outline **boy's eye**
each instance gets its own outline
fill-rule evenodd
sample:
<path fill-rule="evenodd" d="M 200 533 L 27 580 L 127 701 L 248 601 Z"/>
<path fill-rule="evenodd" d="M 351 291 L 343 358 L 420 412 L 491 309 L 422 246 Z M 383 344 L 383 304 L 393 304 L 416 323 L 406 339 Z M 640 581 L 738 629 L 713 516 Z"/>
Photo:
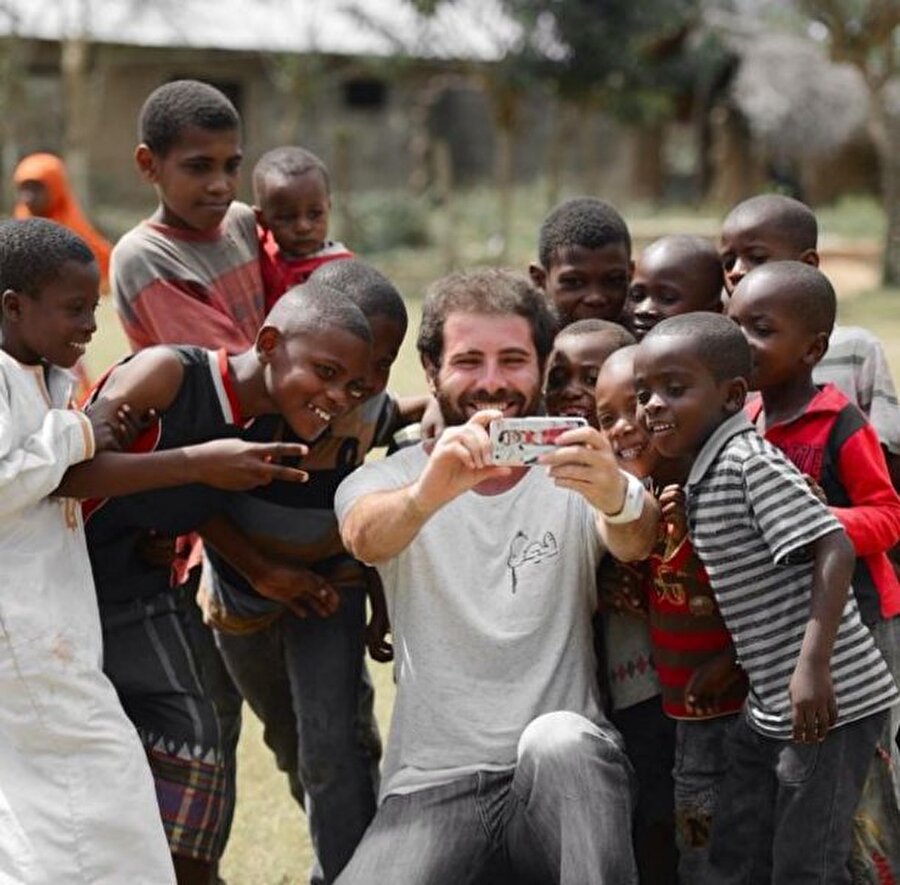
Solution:
<path fill-rule="evenodd" d="M 559 368 L 554 368 L 548 373 L 547 384 L 548 389 L 554 389 L 564 386 L 566 379 L 566 375 L 565 371 Z"/>
<path fill-rule="evenodd" d="M 228 161 L 225 166 L 226 173 L 230 175 L 236 175 L 240 170 L 242 163 L 242 158 L 235 158 Z"/>
<path fill-rule="evenodd" d="M 596 385 L 597 378 L 599 374 L 599 368 L 595 366 L 585 368 L 583 375 L 584 384 L 592 388 Z"/>
<path fill-rule="evenodd" d="M 621 272 L 602 278 L 602 284 L 604 288 L 613 288 L 620 289 L 626 287 L 628 283 L 628 276 Z"/>
<path fill-rule="evenodd" d="M 757 266 L 765 263 L 768 259 L 768 255 L 763 252 L 753 252 L 746 256 L 747 263 L 753 266 Z"/>
<path fill-rule="evenodd" d="M 323 364 L 315 364 L 315 371 L 322 380 L 331 380 L 336 376 L 337 372 L 333 367 Z"/>
<path fill-rule="evenodd" d="M 729 252 L 722 253 L 720 257 L 723 268 L 726 271 L 730 271 L 734 266 L 736 259 L 734 254 Z"/>
<path fill-rule="evenodd" d="M 636 391 L 636 400 L 638 404 L 645 405 L 649 400 L 651 395 L 649 390 L 645 389 L 638 388 Z"/>
<path fill-rule="evenodd" d="M 572 290 L 584 287 L 584 282 L 581 278 L 575 277 L 567 276 L 558 278 L 558 284 L 561 289 Z"/>
<path fill-rule="evenodd" d="M 318 220 L 322 217 L 324 213 L 320 210 L 312 210 L 306 214 L 309 220 L 314 221 Z"/>
<path fill-rule="evenodd" d="M 603 412 L 598 414 L 598 426 L 603 430 L 609 430 L 615 425 L 616 417 L 613 413 Z"/>
<path fill-rule="evenodd" d="M 628 300 L 635 303 L 638 303 L 644 300 L 645 296 L 645 290 L 641 287 L 632 286 L 629 290 L 627 296 Z"/>
<path fill-rule="evenodd" d="M 686 387 L 682 384 L 677 382 L 669 382 L 666 386 L 666 392 L 673 397 L 680 397 L 684 392 Z"/>
<path fill-rule="evenodd" d="M 663 292 L 659 294 L 658 299 L 660 303 L 666 306 L 671 306 L 677 304 L 680 299 L 678 294 L 673 292 Z"/>

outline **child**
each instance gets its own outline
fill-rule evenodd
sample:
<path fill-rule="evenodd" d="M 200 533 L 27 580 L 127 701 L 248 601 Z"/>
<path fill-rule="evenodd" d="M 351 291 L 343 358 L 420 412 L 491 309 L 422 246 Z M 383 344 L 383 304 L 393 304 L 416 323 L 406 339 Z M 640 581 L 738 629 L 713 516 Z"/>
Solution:
<path fill-rule="evenodd" d="M 621 347 L 634 343 L 632 336 L 618 324 L 598 319 L 576 321 L 559 332 L 554 340 L 554 347 L 547 360 L 544 389 L 545 402 L 548 415 L 583 417 L 591 426 L 596 426 L 596 412 L 594 389 L 598 372 L 609 354 Z"/>
<path fill-rule="evenodd" d="M 228 824 L 222 798 L 228 758 L 223 753 L 223 740 L 215 710 L 197 672 L 195 655 L 185 635 L 190 625 L 169 583 L 169 570 L 144 560 L 138 544 L 148 530 L 172 536 L 196 530 L 226 505 L 223 494 L 197 486 L 89 503 L 86 507 L 88 544 L 95 576 L 105 634 L 105 668 L 144 744 L 154 775 L 165 828 L 181 882 L 210 880 L 219 853 L 222 827 Z M 364 392 L 371 351 L 371 331 L 362 312 L 338 292 L 324 285 L 311 283 L 281 299 L 260 329 L 255 345 L 236 357 L 192 346 L 148 348 L 114 368 L 96 393 L 88 408 L 125 400 L 137 411 L 155 410 L 159 420 L 135 444 L 157 451 L 212 439 L 242 436 L 266 415 L 279 414 L 299 439 L 314 440 Z M 333 613 L 339 600 L 333 589 L 295 572 L 293 581 L 279 584 L 280 599 L 299 598 L 300 604 L 319 616 Z"/>
<path fill-rule="evenodd" d="M 538 244 L 539 264 L 531 263 L 529 271 L 533 283 L 546 292 L 556 306 L 562 328 L 577 320 L 595 318 L 614 322 L 618 320 L 627 292 L 633 269 L 630 234 L 622 216 L 609 204 L 591 197 L 579 197 L 564 202 L 552 210 L 541 225 Z"/>
<path fill-rule="evenodd" d="M 745 274 L 755 267 L 776 260 L 796 260 L 818 267 L 819 261 L 817 246 L 818 226 L 815 216 L 809 208 L 799 201 L 780 195 L 768 194 L 751 198 L 737 205 L 723 221 L 720 244 L 720 254 L 725 274 L 725 286 L 729 296 Z M 816 384 L 832 383 L 860 408 L 872 424 L 883 446 L 892 476 L 900 476 L 900 410 L 894 385 L 881 344 L 869 331 L 855 327 L 844 327 L 836 324 L 830 336 L 828 350 L 814 369 L 813 379 Z"/>
<path fill-rule="evenodd" d="M 316 268 L 332 260 L 352 257 L 352 253 L 341 244 L 327 239 L 331 204 L 329 173 L 323 162 L 315 155 L 301 147 L 285 146 L 268 151 L 260 159 L 253 170 L 254 209 L 259 227 L 261 268 L 267 311 L 287 289 L 305 282 Z"/>
<path fill-rule="evenodd" d="M 900 539 L 900 500 L 893 488 L 876 433 L 859 410 L 831 383 L 818 388 L 813 382 L 813 370 L 827 348 L 836 310 L 835 293 L 826 277 L 808 264 L 781 260 L 764 265 L 743 278 L 732 295 L 728 313 L 742 329 L 754 357 L 754 370 L 749 385 L 762 393 L 745 411 L 767 439 L 783 451 L 799 470 L 813 479 L 821 488 L 854 547 L 857 557 L 853 578 L 853 589 L 863 622 L 867 624 L 895 679 L 900 679 L 899 658 L 891 643 L 900 622 L 900 584 L 886 554 Z M 860 810 L 862 819 L 877 820 L 877 826 L 859 826 L 867 841 L 879 843 L 865 852 L 874 858 L 873 850 L 899 868 L 900 814 L 893 794 L 892 781 L 877 753 L 872 759 L 872 785 Z M 889 729 L 879 740 L 880 747 L 889 754 L 895 733 Z M 885 775 L 886 789 L 876 785 L 882 771 Z"/>
<path fill-rule="evenodd" d="M 692 313 L 663 321 L 645 337 L 635 356 L 636 411 L 660 454 L 693 462 L 686 484 L 689 538 L 705 570 L 751 687 L 749 698 L 729 737 L 729 768 L 722 785 L 713 826 L 710 860 L 720 882 L 791 882 L 840 878 L 849 861 L 851 823 L 875 744 L 898 692 L 849 591 L 854 555 L 839 523 L 809 489 L 803 477 L 782 454 L 759 436 L 742 411 L 752 363 L 751 351 L 738 327 L 727 318 L 709 313 Z"/>
<path fill-rule="evenodd" d="M 595 640 L 601 665 L 600 682 L 610 699 L 610 718 L 622 734 L 638 783 L 634 830 L 634 849 L 642 885 L 670 885 L 676 874 L 676 859 L 672 773 L 674 744 L 673 729 L 661 712 L 659 681 L 653 664 L 646 620 L 608 605 L 595 620 Z M 617 324 L 599 319 L 578 320 L 557 333 L 547 364 L 544 397 L 548 415 L 576 415 L 586 418 L 591 426 L 598 427 L 594 389 L 599 371 L 613 353 L 636 343 L 630 333 Z M 601 563 L 597 577 L 601 605 L 619 596 L 636 573 L 635 569 L 608 556 Z"/>
<path fill-rule="evenodd" d="M 721 312 L 722 305 L 723 272 L 717 251 L 711 243 L 701 238 L 682 235 L 671 235 L 660 238 L 645 248 L 636 264 L 634 274 L 622 312 L 621 321 L 639 341 L 656 324 L 667 317 L 694 311 Z"/>
<path fill-rule="evenodd" d="M 80 513 L 72 497 L 94 493 L 113 494 L 187 482 L 248 487 L 250 477 L 292 472 L 267 462 L 277 450 L 230 442 L 137 457 L 117 453 L 120 441 L 131 434 L 133 412 L 119 402 L 99 405 L 89 416 L 67 409 L 73 381 L 65 370 L 76 362 L 95 331 L 94 312 L 98 302 L 99 273 L 88 245 L 64 228 L 41 218 L 0 224 L 0 289 L 3 293 L 0 410 L 0 482 L 3 490 L 0 530 L 4 553 L 3 588 L 0 598 L 0 794 L 3 804 L 0 831 L 0 879 L 12 882 L 57 883 L 169 883 L 175 881 L 145 755 L 111 685 L 101 670 L 102 640 L 96 598 Z"/>
<path fill-rule="evenodd" d="M 665 714 L 675 720 L 674 793 L 679 881 L 698 885 L 713 881 L 708 859 L 708 841 L 719 785 L 726 769 L 725 746 L 728 730 L 746 695 L 746 682 L 735 662 L 734 647 L 717 607 L 706 574 L 687 540 L 682 485 L 691 465 L 682 459 L 671 460 L 659 457 L 635 415 L 634 358 L 636 347 L 618 349 L 603 365 L 597 381 L 597 419 L 622 468 L 643 479 L 651 477 L 658 488 L 664 523 L 659 543 L 647 562 L 647 575 L 638 599 L 648 611 L 652 652 Z M 625 600 L 633 608 L 634 600 Z"/>
<path fill-rule="evenodd" d="M 241 162 L 240 119 L 232 103 L 213 86 L 193 80 L 178 80 L 159 87 L 146 99 L 139 116 L 139 139 L 135 157 L 141 176 L 156 189 L 160 204 L 152 217 L 127 233 L 112 250 L 111 283 L 115 306 L 134 350 L 161 343 L 190 343 L 213 348 L 224 347 L 231 353 L 240 353 L 253 344 L 265 313 L 254 212 L 246 205 L 234 202 Z"/>
<path fill-rule="evenodd" d="M 271 487 L 265 495 L 231 495 L 222 518 L 202 529 L 212 567 L 208 618 L 216 631 L 216 642 L 240 690 L 265 725 L 266 741 L 286 774 L 294 797 L 307 812 L 318 867 L 313 881 L 333 882 L 351 857 L 375 811 L 380 742 L 372 710 L 372 690 L 364 664 L 365 598 L 371 588 L 374 620 L 370 632 L 370 649 L 382 658 L 390 649 L 383 638 L 387 628 L 384 600 L 376 574 L 353 559 L 342 546 L 333 507 L 333 493 L 339 482 L 358 466 L 372 447 L 385 445 L 399 425 L 419 417 L 425 398 L 418 398 L 410 413 L 410 401 L 398 401 L 384 390 L 407 328 L 406 307 L 393 285 L 372 267 L 354 258 L 320 267 L 310 278 L 310 284 L 327 284 L 352 299 L 367 317 L 374 339 L 363 401 L 312 444 L 303 465 L 311 477 L 303 488 Z M 338 612 L 327 618 L 310 617 L 260 593 L 259 576 L 272 571 L 272 562 L 289 564 L 295 573 L 306 573 L 308 581 L 337 589 L 342 602 Z M 257 422 L 251 432 L 254 438 L 283 436 L 285 423 L 275 415 Z"/>

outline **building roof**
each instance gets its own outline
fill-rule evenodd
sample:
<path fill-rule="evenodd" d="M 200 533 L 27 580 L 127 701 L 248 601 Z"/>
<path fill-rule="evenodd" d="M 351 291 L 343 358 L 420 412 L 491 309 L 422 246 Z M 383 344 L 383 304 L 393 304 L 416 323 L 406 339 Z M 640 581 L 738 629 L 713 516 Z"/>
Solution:
<path fill-rule="evenodd" d="M 55 41 L 85 31 L 94 42 L 154 47 L 210 48 L 237 51 L 262 51 L 376 56 L 403 55 L 424 58 L 498 60 L 519 37 L 519 27 L 503 14 L 496 0 L 441 0 L 432 18 L 418 13 L 409 0 L 0 0 L 0 36 L 16 33 L 23 37 Z"/>

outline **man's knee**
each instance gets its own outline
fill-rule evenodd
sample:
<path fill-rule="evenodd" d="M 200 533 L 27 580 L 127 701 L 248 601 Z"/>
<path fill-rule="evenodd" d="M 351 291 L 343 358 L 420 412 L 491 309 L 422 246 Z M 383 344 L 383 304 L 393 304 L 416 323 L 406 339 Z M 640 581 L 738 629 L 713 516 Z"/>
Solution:
<path fill-rule="evenodd" d="M 519 739 L 517 754 L 519 765 L 550 764 L 564 766 L 578 763 L 585 755 L 594 756 L 601 755 L 611 760 L 620 761 L 627 766 L 626 758 L 621 747 L 621 739 L 613 727 L 607 723 L 599 725 L 574 712 L 566 711 L 555 711 L 538 717 L 528 724 Z"/>

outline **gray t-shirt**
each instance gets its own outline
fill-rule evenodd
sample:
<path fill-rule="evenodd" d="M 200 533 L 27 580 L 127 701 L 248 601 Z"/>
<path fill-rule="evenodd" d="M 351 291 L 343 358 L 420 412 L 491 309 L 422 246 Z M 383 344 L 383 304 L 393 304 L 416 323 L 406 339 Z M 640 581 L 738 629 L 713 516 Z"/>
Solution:
<path fill-rule="evenodd" d="M 591 622 L 596 603 L 595 572 L 602 549 L 596 530 L 594 509 L 578 494 L 557 488 L 541 468 L 534 468 L 508 491 L 491 497 L 471 491 L 451 501 L 427 521 L 410 545 L 395 558 L 377 565 L 385 590 L 393 631 L 397 693 L 383 773 L 381 797 L 444 784 L 479 770 L 504 770 L 515 764 L 518 739 L 526 725 L 539 715 L 558 710 L 574 711 L 594 721 L 600 721 Z M 338 487 L 335 505 L 341 523 L 358 498 L 369 493 L 403 487 L 417 479 L 428 459 L 420 444 L 380 461 L 365 464 Z"/>

